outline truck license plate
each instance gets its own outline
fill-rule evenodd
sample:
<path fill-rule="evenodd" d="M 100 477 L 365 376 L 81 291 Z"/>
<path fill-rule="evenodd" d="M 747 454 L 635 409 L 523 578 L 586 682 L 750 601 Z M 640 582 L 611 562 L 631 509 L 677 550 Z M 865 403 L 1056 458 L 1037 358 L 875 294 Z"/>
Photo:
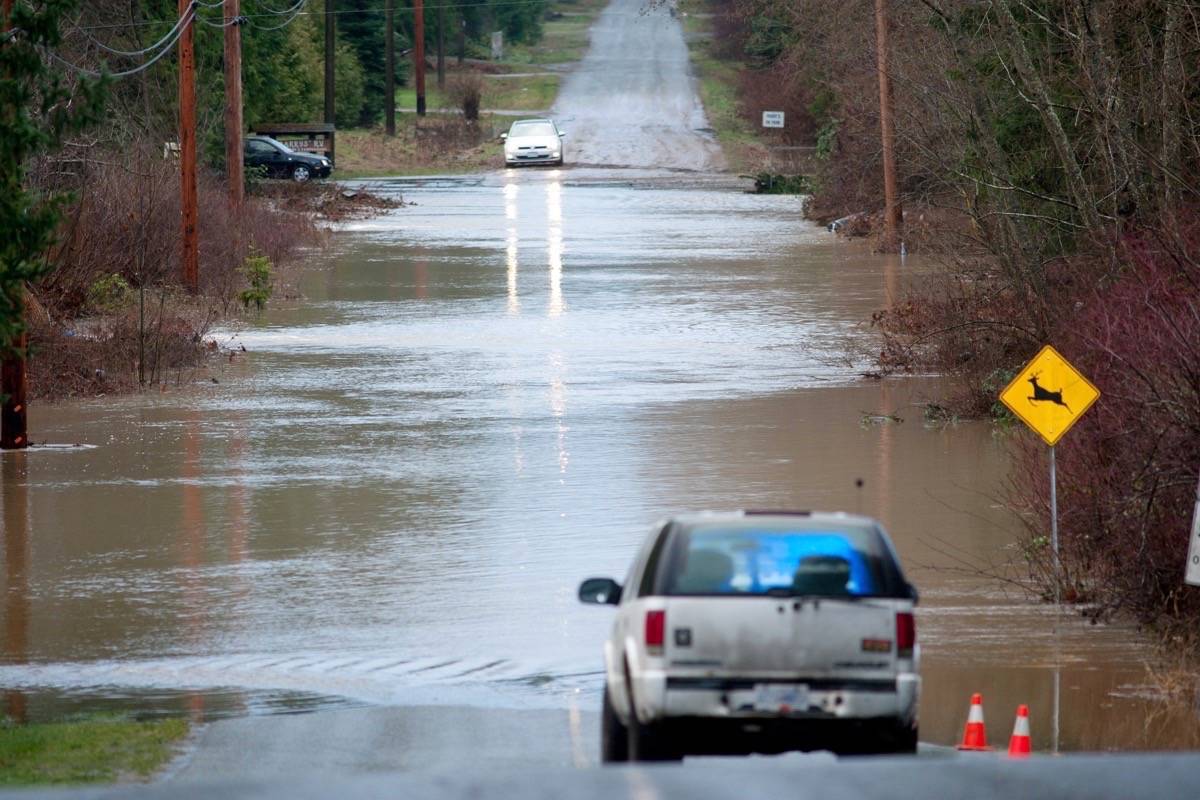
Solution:
<path fill-rule="evenodd" d="M 809 700 L 809 693 L 807 684 L 756 684 L 755 689 L 755 698 L 754 707 L 756 711 L 774 713 L 804 712 L 808 710 Z"/>

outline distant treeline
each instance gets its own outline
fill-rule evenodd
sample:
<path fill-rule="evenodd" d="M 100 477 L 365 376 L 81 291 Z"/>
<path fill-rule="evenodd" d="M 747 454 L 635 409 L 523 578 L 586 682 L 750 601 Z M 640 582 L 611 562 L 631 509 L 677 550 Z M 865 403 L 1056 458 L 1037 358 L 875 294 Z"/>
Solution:
<path fill-rule="evenodd" d="M 243 74 L 246 123 L 319 121 L 323 117 L 325 0 L 242 0 L 241 11 L 249 21 L 243 28 Z M 336 121 L 340 127 L 370 126 L 380 121 L 384 112 L 385 58 L 384 0 L 337 0 Z M 80 64 L 96 70 L 102 63 L 115 72 L 130 63 L 100 46 L 134 52 L 168 34 L 178 16 L 176 0 L 95 0 L 81 5 L 77 26 L 65 26 L 65 50 Z M 468 57 L 487 57 L 486 40 L 492 31 L 502 31 L 508 43 L 537 42 L 549 0 L 431 0 L 425 3 L 426 58 L 432 62 L 440 34 L 449 60 L 458 56 L 462 45 Z M 127 135 L 169 132 L 174 129 L 176 61 L 168 56 L 143 79 L 113 83 L 109 106 L 128 128 Z M 222 159 L 221 107 L 223 96 L 221 9 L 210 4 L 197 9 L 202 22 L 196 26 L 199 101 L 206 156 L 215 163 Z M 407 85 L 412 67 L 411 55 L 399 55 L 413 48 L 412 0 L 395 0 L 396 85 Z"/>

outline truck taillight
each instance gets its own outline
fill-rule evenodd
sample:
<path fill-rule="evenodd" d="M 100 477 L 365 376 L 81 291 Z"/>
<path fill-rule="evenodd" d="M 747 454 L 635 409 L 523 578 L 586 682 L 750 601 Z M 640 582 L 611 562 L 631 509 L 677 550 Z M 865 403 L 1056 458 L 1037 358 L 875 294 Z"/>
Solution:
<path fill-rule="evenodd" d="M 649 655 L 662 655 L 665 636 L 665 610 L 651 610 L 646 612 L 645 627 L 645 644 Z"/>
<path fill-rule="evenodd" d="M 896 631 L 897 655 L 901 658 L 912 658 L 916 640 L 916 633 L 915 622 L 913 614 L 908 612 L 897 612 L 896 617 Z"/>

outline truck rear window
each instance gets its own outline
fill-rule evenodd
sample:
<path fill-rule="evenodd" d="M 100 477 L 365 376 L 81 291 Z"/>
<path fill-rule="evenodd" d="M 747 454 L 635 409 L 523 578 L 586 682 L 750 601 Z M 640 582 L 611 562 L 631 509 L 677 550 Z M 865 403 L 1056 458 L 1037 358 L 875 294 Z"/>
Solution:
<path fill-rule="evenodd" d="M 667 561 L 660 575 L 665 595 L 773 595 L 839 597 L 897 596 L 895 569 L 883 562 L 886 557 L 875 532 L 868 529 L 829 530 L 802 530 L 714 527 L 694 527 L 677 533 Z"/>

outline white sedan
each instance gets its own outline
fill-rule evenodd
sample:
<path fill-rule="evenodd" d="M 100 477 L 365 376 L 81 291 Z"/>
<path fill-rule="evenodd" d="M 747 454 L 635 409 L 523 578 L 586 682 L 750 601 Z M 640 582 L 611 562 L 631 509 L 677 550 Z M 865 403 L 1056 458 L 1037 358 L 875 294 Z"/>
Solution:
<path fill-rule="evenodd" d="M 917 742 L 918 656 L 913 610 L 918 594 L 905 577 L 887 533 L 873 519 L 837 513 L 746 512 L 681 515 L 657 526 L 638 553 L 623 587 L 607 577 L 585 580 L 578 593 L 582 602 L 618 605 L 615 623 L 604 647 L 606 681 L 602 713 L 602 759 L 607 762 L 676 759 L 688 754 L 724 754 L 823 749 L 846 753 L 915 752 Z"/>
<path fill-rule="evenodd" d="M 564 159 L 563 140 L 566 134 L 559 130 L 555 122 L 549 119 L 528 119 L 514 122 L 507 133 L 501 135 L 504 145 L 505 162 L 507 166 L 530 163 L 548 163 L 562 166 Z"/>

